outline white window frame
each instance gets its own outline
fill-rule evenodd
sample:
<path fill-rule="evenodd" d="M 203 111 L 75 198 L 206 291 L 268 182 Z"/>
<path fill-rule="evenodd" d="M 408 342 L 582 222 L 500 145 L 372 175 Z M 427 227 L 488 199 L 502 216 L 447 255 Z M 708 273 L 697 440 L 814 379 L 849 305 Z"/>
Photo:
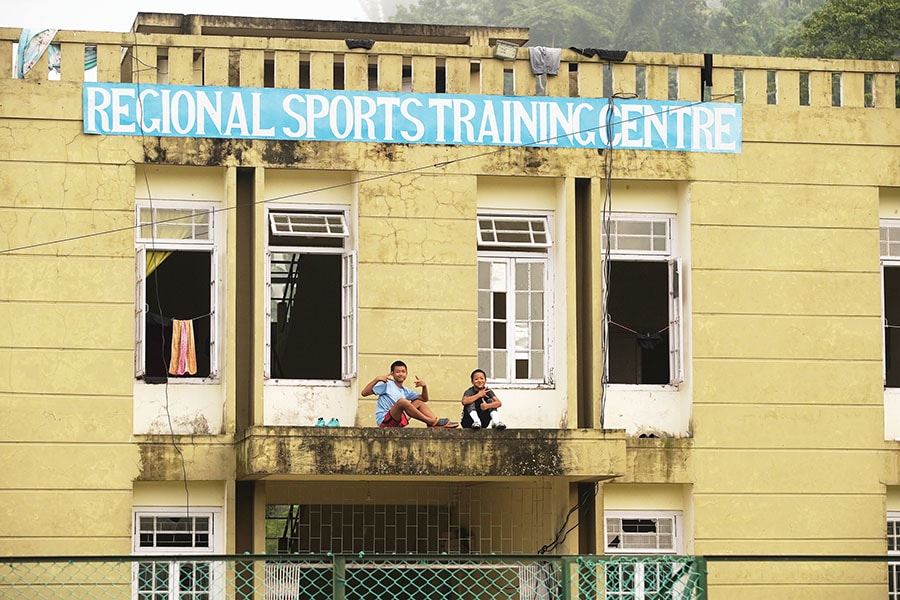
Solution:
<path fill-rule="evenodd" d="M 552 215 L 548 213 L 526 213 L 485 212 L 477 214 L 477 264 L 505 262 L 507 266 L 507 285 L 506 311 L 507 319 L 506 378 L 489 376 L 488 380 L 491 384 L 510 387 L 552 387 L 554 383 L 552 366 L 554 347 L 553 307 L 554 303 L 552 241 Z M 543 378 L 515 379 L 515 367 L 518 352 L 516 348 L 516 322 L 515 265 L 523 263 L 537 263 L 543 265 Z M 524 226 L 520 231 L 523 239 L 514 241 L 500 239 L 504 230 L 503 225 Z M 493 370 L 492 364 L 479 366 L 492 374 Z M 494 353 L 494 349 L 483 348 L 478 344 L 479 355 L 484 349 Z M 479 324 L 484 320 L 478 315 Z"/>
<path fill-rule="evenodd" d="M 602 251 L 604 260 L 631 262 L 645 261 L 652 262 L 666 262 L 668 266 L 668 293 L 669 381 L 667 385 L 677 388 L 684 380 L 683 334 L 683 267 L 681 258 L 677 255 L 677 245 L 674 233 L 677 221 L 676 215 L 666 214 L 622 213 L 610 214 L 610 229 L 617 229 L 617 224 L 625 222 L 663 223 L 667 231 L 663 239 L 657 235 L 649 235 L 653 248 L 643 249 L 619 248 L 618 239 L 632 237 L 611 231 L 608 249 L 606 232 L 602 233 Z M 610 314 L 603 314 L 603 339 L 609 340 Z M 604 381 L 609 373 L 609 352 L 604 352 Z M 640 386 L 649 384 L 631 384 L 611 383 L 611 385 Z M 605 278 L 602 284 L 606 290 L 607 284 Z"/>
<path fill-rule="evenodd" d="M 682 541 L 683 535 L 682 526 L 683 520 L 681 511 L 647 511 L 613 510 L 604 512 L 604 526 L 603 551 L 607 554 L 655 554 L 678 555 L 682 554 Z M 631 548 L 626 545 L 624 536 L 620 536 L 620 544 L 618 548 L 608 548 L 610 536 L 610 520 L 618 520 L 620 524 L 626 520 L 668 520 L 672 521 L 673 542 L 671 547 L 650 549 L 637 547 Z"/>
<path fill-rule="evenodd" d="M 136 245 L 135 258 L 135 378 L 141 379 L 145 374 L 146 344 L 146 319 L 149 309 L 146 293 L 146 251 L 185 251 L 208 252 L 210 256 L 210 347 L 210 364 L 209 375 L 205 378 L 168 378 L 169 383 L 190 383 L 215 381 L 218 377 L 218 312 L 217 308 L 218 290 L 218 256 L 215 224 L 218 207 L 217 203 L 199 203 L 198 202 L 162 201 L 137 201 L 135 208 L 135 241 Z M 175 210 L 192 211 L 196 214 L 208 215 L 207 238 L 197 239 L 190 238 L 182 239 L 148 237 L 143 235 L 144 228 L 141 224 L 142 210 L 155 212 L 163 210 Z M 155 233 L 158 229 L 158 223 L 151 218 L 152 228 Z"/>
<path fill-rule="evenodd" d="M 179 572 L 182 563 L 197 562 L 208 564 L 209 570 L 209 588 L 201 591 L 211 600 L 221 600 L 225 598 L 225 566 L 223 562 L 204 560 L 195 561 L 190 559 L 190 555 L 203 556 L 222 553 L 221 516 L 221 509 L 213 507 L 158 507 L 133 508 L 132 523 L 132 552 L 133 556 L 150 557 L 146 560 L 135 560 L 132 564 L 132 600 L 140 599 L 139 576 L 141 564 L 147 562 L 153 562 L 156 566 L 163 565 L 169 570 L 169 587 L 166 600 L 178 600 L 184 597 L 191 597 L 189 593 L 199 590 L 183 590 L 179 588 L 180 579 Z M 146 517 L 171 517 L 209 518 L 208 544 L 201 547 L 140 547 L 140 519 Z M 163 556 L 169 559 L 164 561 L 153 561 L 152 556 Z M 173 556 L 184 557 L 184 560 L 171 560 Z"/>
<path fill-rule="evenodd" d="M 350 244 L 350 230 L 348 226 L 349 207 L 329 205 L 272 205 L 267 207 L 266 217 L 271 232 L 280 236 L 343 238 L 343 248 L 304 246 L 277 246 L 279 252 L 296 252 L 340 255 L 342 260 L 341 319 L 341 369 L 342 377 L 341 381 L 320 380 L 275 379 L 271 377 L 271 326 L 272 312 L 271 308 L 272 286 L 271 259 L 272 250 L 267 240 L 266 244 L 264 277 L 265 281 L 265 311 L 263 377 L 270 384 L 284 383 L 294 385 L 298 382 L 307 382 L 312 385 L 347 384 L 357 375 L 357 252 L 347 248 Z M 288 214 L 310 217 L 315 216 L 340 217 L 340 226 L 323 231 L 289 231 L 276 229 L 277 216 Z"/>
<path fill-rule="evenodd" d="M 900 578 L 900 511 L 887 511 L 887 520 L 888 556 L 898 557 L 897 559 L 888 561 L 889 600 L 900 600 L 900 589 L 894 588 L 891 585 Z M 891 549 L 891 543 L 893 537 L 894 549 Z M 893 536 L 891 531 L 893 528 L 894 531 Z"/>

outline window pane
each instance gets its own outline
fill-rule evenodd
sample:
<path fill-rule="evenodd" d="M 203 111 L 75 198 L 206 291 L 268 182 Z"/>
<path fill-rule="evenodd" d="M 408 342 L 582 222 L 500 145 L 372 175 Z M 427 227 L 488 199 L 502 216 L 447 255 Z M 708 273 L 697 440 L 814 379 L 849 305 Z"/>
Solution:
<path fill-rule="evenodd" d="M 517 292 L 515 295 L 515 316 L 516 320 L 523 320 L 528 319 L 529 313 L 529 293 Z"/>
<path fill-rule="evenodd" d="M 491 355 L 490 351 L 486 350 L 478 350 L 478 363 L 483 369 L 487 370 L 487 377 L 492 378 L 495 376 L 493 372 L 492 364 L 490 359 Z"/>
<path fill-rule="evenodd" d="M 491 314 L 491 293 L 487 291 L 478 291 L 478 305 L 477 309 L 479 318 L 490 318 Z"/>
<path fill-rule="evenodd" d="M 478 279 L 477 286 L 479 290 L 487 290 L 491 289 L 490 283 L 491 283 L 492 264 L 490 262 L 478 261 L 477 276 Z"/>
<path fill-rule="evenodd" d="M 506 293 L 493 293 L 493 313 L 492 317 L 495 319 L 504 319 L 507 317 L 506 304 Z"/>
<path fill-rule="evenodd" d="M 531 360 L 530 362 L 531 368 L 530 379 L 544 379 L 545 375 L 544 370 L 544 351 L 533 351 L 531 354 Z"/>
<path fill-rule="evenodd" d="M 479 348 L 492 348 L 491 339 L 491 325 L 490 321 L 479 321 L 477 326 L 478 334 L 478 339 L 477 344 Z"/>
<path fill-rule="evenodd" d="M 530 263 L 517 262 L 515 266 L 515 290 L 526 290 L 530 289 Z"/>
<path fill-rule="evenodd" d="M 541 350 L 544 348 L 543 323 L 541 322 L 533 322 L 530 324 L 531 330 L 531 349 L 537 350 Z"/>
<path fill-rule="evenodd" d="M 526 322 L 515 322 L 515 349 L 518 351 L 527 351 L 531 349 L 531 341 L 529 324 Z"/>
<path fill-rule="evenodd" d="M 494 377 L 500 379 L 507 379 L 507 373 L 506 360 L 507 356 L 505 352 L 493 352 L 493 363 Z"/>
<path fill-rule="evenodd" d="M 506 340 L 506 322 L 493 322 L 493 338 L 491 347 L 495 349 L 504 349 L 507 347 Z"/>
<path fill-rule="evenodd" d="M 503 292 L 507 291 L 507 264 L 495 262 L 491 264 L 491 277 L 490 290 L 497 292 Z"/>
<path fill-rule="evenodd" d="M 529 363 L 528 359 L 516 359 L 515 363 L 516 373 L 516 379 L 522 380 L 529 378 Z"/>

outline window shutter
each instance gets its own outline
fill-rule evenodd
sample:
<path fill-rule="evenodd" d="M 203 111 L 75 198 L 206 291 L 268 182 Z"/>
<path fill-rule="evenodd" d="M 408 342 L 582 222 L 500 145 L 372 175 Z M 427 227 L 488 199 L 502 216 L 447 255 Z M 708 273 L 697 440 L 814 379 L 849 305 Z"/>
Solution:
<path fill-rule="evenodd" d="M 682 323 L 683 303 L 682 294 L 683 284 L 682 277 L 681 258 L 669 260 L 669 289 L 670 311 L 669 331 L 670 347 L 670 385 L 676 386 L 683 382 L 684 372 L 683 345 L 683 328 Z"/>
<path fill-rule="evenodd" d="M 342 254 L 342 376 L 345 381 L 356 377 L 357 373 L 356 349 L 357 345 L 357 322 L 356 318 L 357 296 L 356 273 L 357 258 L 356 251 Z"/>
<path fill-rule="evenodd" d="M 271 251 L 267 249 L 264 258 L 265 263 L 264 274 L 265 279 L 264 286 L 264 296 L 263 300 L 264 308 L 264 343 L 263 366 L 263 379 L 271 379 L 271 373 L 272 319 L 272 286 L 271 265 L 272 255 Z"/>
<path fill-rule="evenodd" d="M 146 313 L 147 309 L 146 296 L 146 248 L 142 245 L 135 250 L 135 323 L 135 343 L 134 356 L 135 378 L 142 378 L 145 373 L 145 348 L 144 344 L 146 336 Z"/>
<path fill-rule="evenodd" d="M 217 340 L 218 336 L 218 313 L 217 309 L 218 293 L 217 287 L 218 273 L 217 261 L 218 255 L 214 248 L 210 253 L 210 271 L 209 275 L 210 283 L 210 346 L 209 350 L 210 354 L 210 369 L 209 378 L 214 379 L 218 377 L 218 357 L 219 353 Z"/>
<path fill-rule="evenodd" d="M 310 237 L 343 238 L 350 237 L 344 213 L 307 213 L 276 211 L 269 211 L 269 220 L 271 232 L 275 236 L 298 237 Z"/>
<path fill-rule="evenodd" d="M 478 245 L 483 248 L 514 248 L 522 250 L 537 249 L 545 249 L 552 246 L 549 224 L 549 219 L 545 216 L 513 216 L 479 215 L 477 220 L 478 226 Z"/>

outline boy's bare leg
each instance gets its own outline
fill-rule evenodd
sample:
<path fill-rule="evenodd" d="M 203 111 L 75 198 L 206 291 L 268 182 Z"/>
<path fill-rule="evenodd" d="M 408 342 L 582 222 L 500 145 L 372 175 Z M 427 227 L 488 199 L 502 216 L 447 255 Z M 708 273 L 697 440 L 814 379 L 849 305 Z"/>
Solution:
<path fill-rule="evenodd" d="M 437 419 L 427 406 L 421 400 L 411 401 L 405 399 L 400 399 L 390 408 L 390 414 L 394 420 L 400 421 L 404 412 L 409 417 L 418 420 L 428 425 L 433 425 Z"/>

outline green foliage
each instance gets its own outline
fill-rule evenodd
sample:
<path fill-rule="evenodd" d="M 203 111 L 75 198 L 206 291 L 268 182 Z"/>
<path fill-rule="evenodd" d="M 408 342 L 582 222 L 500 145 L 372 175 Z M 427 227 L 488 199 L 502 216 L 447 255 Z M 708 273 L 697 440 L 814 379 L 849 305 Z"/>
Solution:
<path fill-rule="evenodd" d="M 780 54 L 786 56 L 793 56 L 885 60 L 895 59 L 900 51 L 900 0 L 830 0 L 806 18 L 784 41 Z"/>
<path fill-rule="evenodd" d="M 491 26 L 526 27 L 531 30 L 530 45 L 591 47 L 637 51 L 682 52 L 705 52 L 729 54 L 805 56 L 871 59 L 892 59 L 900 49 L 900 0 L 456 0 L 406 0 L 365 0 L 370 4 L 379 2 L 385 16 L 396 5 L 391 21 L 445 24 L 469 24 Z"/>

